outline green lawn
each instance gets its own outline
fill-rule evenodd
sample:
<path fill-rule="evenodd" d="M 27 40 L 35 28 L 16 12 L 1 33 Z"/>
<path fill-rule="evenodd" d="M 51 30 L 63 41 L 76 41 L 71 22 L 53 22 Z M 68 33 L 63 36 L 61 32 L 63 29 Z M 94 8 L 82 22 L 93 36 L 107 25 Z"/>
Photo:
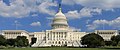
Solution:
<path fill-rule="evenodd" d="M 5 49 L 0 49 L 1 50 L 120 50 L 120 49 L 111 49 L 113 48 L 109 49 L 99 48 L 71 48 L 59 47 L 54 47 L 52 48 L 17 48 Z"/>

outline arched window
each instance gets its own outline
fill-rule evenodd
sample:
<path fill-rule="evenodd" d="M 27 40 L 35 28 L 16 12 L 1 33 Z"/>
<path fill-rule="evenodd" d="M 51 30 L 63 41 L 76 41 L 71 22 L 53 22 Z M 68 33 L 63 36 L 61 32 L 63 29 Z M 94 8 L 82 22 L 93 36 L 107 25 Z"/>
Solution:
<path fill-rule="evenodd" d="M 56 43 L 54 44 L 57 44 L 57 40 Z"/>
<path fill-rule="evenodd" d="M 60 40 L 59 43 L 60 45 Z"/>
<path fill-rule="evenodd" d="M 53 44 L 55 43 L 53 42 L 52 42 Z"/>
<path fill-rule="evenodd" d="M 64 44 L 63 40 L 62 43 L 63 44 Z"/>

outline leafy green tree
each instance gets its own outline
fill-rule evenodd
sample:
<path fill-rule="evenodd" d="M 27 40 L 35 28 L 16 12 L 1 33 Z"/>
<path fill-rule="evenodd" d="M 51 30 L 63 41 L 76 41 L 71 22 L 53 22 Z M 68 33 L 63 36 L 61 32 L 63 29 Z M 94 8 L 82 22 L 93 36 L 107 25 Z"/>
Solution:
<path fill-rule="evenodd" d="M 117 42 L 116 41 L 112 41 L 111 45 L 112 43 L 112 46 L 117 46 Z"/>
<path fill-rule="evenodd" d="M 31 39 L 31 45 L 35 43 L 36 43 L 37 38 L 33 37 Z"/>
<path fill-rule="evenodd" d="M 111 46 L 112 42 L 113 41 L 105 41 L 105 45 L 107 46 Z"/>
<path fill-rule="evenodd" d="M 1 45 L 4 46 L 6 45 L 6 40 L 3 35 L 0 35 L 0 47 Z"/>
<path fill-rule="evenodd" d="M 103 38 L 97 34 L 93 33 L 89 33 L 91 34 L 88 34 L 81 38 L 81 44 L 83 45 L 87 45 L 87 47 L 99 47 L 104 46 L 105 43 Z"/>
<path fill-rule="evenodd" d="M 14 39 L 7 39 L 6 42 L 6 44 L 11 46 L 15 46 L 15 44 L 16 40 Z"/>
<path fill-rule="evenodd" d="M 113 46 L 117 46 L 117 45 L 120 40 L 120 35 L 116 35 L 118 36 L 112 36 L 111 38 L 112 44 Z"/>
<path fill-rule="evenodd" d="M 25 47 L 29 45 L 28 39 L 24 36 L 17 36 L 16 41 L 16 45 L 19 47 Z"/>
<path fill-rule="evenodd" d="M 117 45 L 118 46 L 120 46 L 120 40 Z"/>

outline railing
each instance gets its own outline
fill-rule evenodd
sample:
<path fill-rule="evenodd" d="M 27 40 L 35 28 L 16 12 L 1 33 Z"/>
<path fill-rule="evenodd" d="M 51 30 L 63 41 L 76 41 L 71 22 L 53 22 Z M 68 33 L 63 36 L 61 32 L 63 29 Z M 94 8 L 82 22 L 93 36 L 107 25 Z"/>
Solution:
<path fill-rule="evenodd" d="M 40 46 L 43 42 L 44 40 L 45 42 L 45 37 L 43 40 L 41 40 L 40 44 L 37 45 Z"/>
<path fill-rule="evenodd" d="M 80 46 L 80 43 L 77 41 L 76 41 L 79 46 Z"/>
<path fill-rule="evenodd" d="M 41 45 L 43 42 L 44 40 L 45 42 L 45 38 L 41 40 L 37 40 L 37 42 L 31 46 L 36 47 L 37 47 Z"/>

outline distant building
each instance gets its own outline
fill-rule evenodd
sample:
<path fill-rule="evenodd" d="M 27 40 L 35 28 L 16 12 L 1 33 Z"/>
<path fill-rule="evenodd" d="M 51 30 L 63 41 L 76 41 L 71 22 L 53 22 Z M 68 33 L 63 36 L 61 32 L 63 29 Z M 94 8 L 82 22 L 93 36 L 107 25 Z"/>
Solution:
<path fill-rule="evenodd" d="M 112 36 L 114 36 L 119 35 L 119 31 L 117 30 L 95 30 L 95 33 L 101 35 L 99 36 L 104 37 L 102 38 L 106 41 L 110 41 Z"/>
<path fill-rule="evenodd" d="M 30 41 L 29 37 L 29 33 L 27 31 L 23 30 L 2 30 L 2 35 L 7 39 L 14 39 L 18 37 L 16 36 L 26 36 L 29 41 Z"/>

